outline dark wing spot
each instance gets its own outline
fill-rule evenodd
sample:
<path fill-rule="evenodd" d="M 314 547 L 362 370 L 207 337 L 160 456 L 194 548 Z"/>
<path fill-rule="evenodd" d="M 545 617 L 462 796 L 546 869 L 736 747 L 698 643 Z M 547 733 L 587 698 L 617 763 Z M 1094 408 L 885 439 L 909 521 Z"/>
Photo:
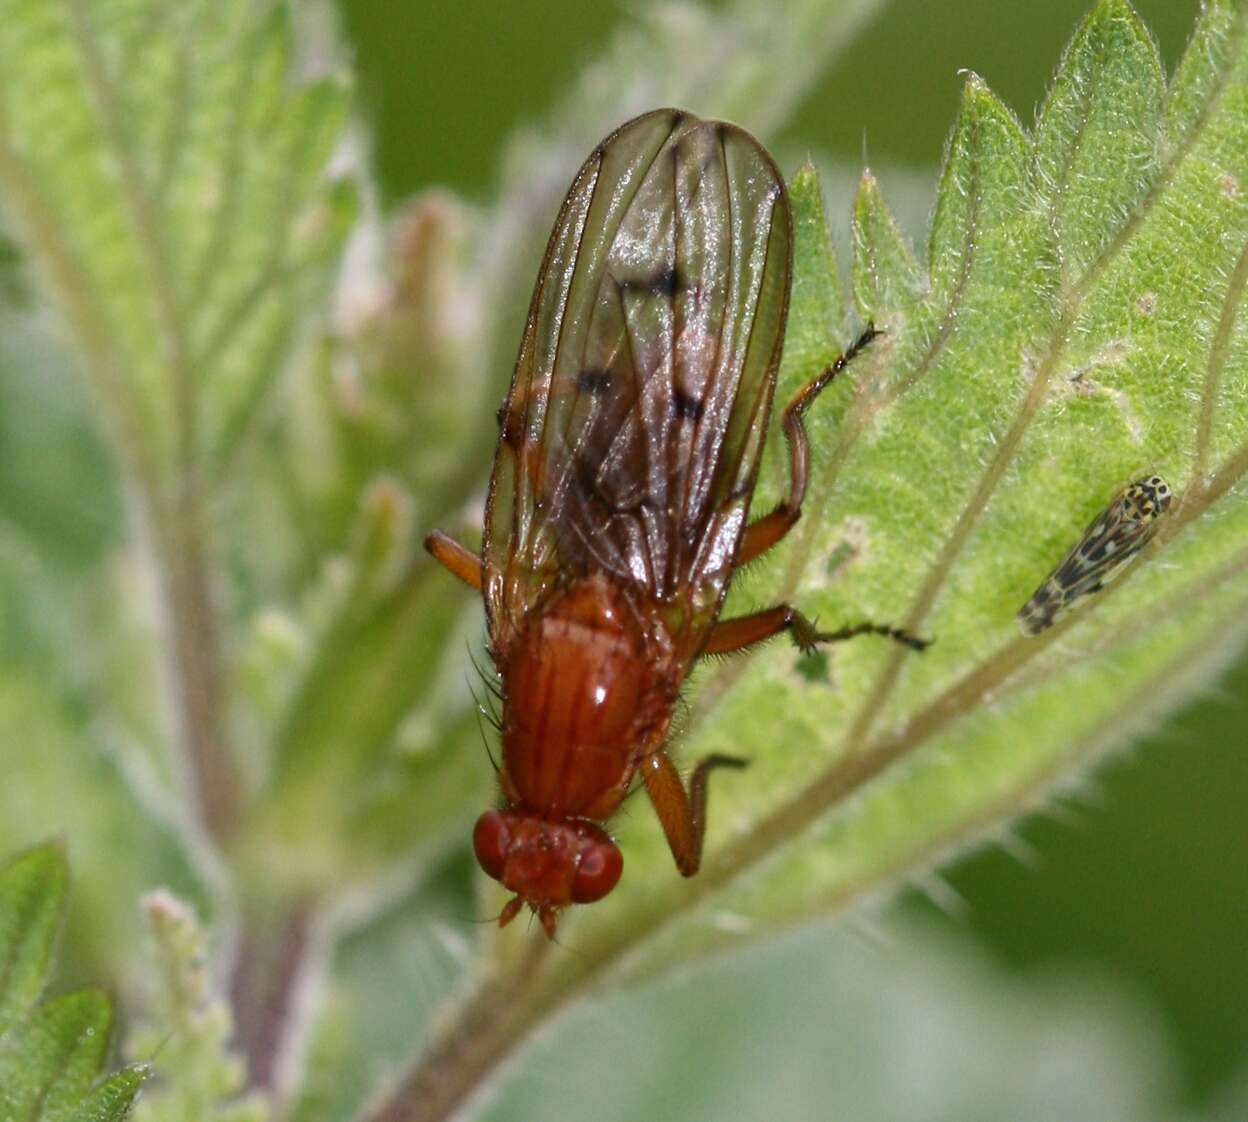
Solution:
<path fill-rule="evenodd" d="M 500 440 L 515 450 L 519 450 L 525 441 L 525 424 L 523 415 L 517 410 L 511 409 L 505 403 L 498 411 L 497 417 L 500 430 Z"/>
<path fill-rule="evenodd" d="M 702 417 L 705 406 L 704 400 L 690 395 L 676 385 L 673 389 L 672 405 L 675 415 L 682 419 L 698 420 Z"/>
<path fill-rule="evenodd" d="M 579 391 L 589 393 L 596 396 L 610 391 L 613 379 L 613 373 L 610 369 L 596 368 L 587 368 L 579 373 L 577 377 L 577 386 Z"/>
<path fill-rule="evenodd" d="M 671 298 L 683 289 L 683 281 L 674 265 L 664 265 L 649 276 L 623 279 L 618 283 L 623 292 L 647 294 Z"/>

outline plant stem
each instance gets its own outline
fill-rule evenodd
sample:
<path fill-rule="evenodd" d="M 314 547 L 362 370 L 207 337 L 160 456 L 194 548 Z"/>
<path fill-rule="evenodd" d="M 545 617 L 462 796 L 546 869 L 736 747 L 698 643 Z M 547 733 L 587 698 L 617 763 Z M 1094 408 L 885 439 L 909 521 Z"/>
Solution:
<path fill-rule="evenodd" d="M 529 1030 L 569 1000 L 576 990 L 549 978 L 541 966 L 550 945 L 543 934 L 536 934 L 516 968 L 486 981 L 460 1007 L 446 1032 L 430 1047 L 420 1062 L 401 1077 L 400 1081 L 359 1118 L 358 1122 L 435 1122 L 452 1117 L 527 1036 Z"/>
<path fill-rule="evenodd" d="M 286 913 L 267 926 L 252 919 L 246 923 L 238 945 L 230 986 L 230 1001 L 235 1016 L 234 1035 L 236 1049 L 247 1059 L 247 1087 L 275 1093 L 284 1059 L 288 1056 L 300 1022 L 297 997 L 317 945 L 316 930 L 319 914 L 314 900 L 306 899 L 294 903 Z"/>
<path fill-rule="evenodd" d="M 218 841 L 227 836 L 239 812 L 240 781 L 227 747 L 224 726 L 224 701 L 218 630 L 201 501 L 195 487 L 188 487 L 180 498 L 152 514 L 154 543 L 163 611 L 175 735 L 195 811 L 207 834 Z"/>

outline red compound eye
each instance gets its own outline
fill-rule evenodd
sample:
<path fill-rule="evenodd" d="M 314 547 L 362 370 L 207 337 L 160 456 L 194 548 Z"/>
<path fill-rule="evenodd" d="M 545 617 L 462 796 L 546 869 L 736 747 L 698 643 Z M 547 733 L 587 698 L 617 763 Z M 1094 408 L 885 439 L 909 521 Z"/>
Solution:
<path fill-rule="evenodd" d="M 594 845 L 585 852 L 580 862 L 573 880 L 571 892 L 573 902 L 583 904 L 597 901 L 609 893 L 616 885 L 622 872 L 622 854 L 612 842 L 606 841 Z"/>
<path fill-rule="evenodd" d="M 501 879 L 510 842 L 510 831 L 504 815 L 499 810 L 491 810 L 481 815 L 474 828 L 473 841 L 475 854 L 482 869 L 491 877 L 497 880 Z"/>

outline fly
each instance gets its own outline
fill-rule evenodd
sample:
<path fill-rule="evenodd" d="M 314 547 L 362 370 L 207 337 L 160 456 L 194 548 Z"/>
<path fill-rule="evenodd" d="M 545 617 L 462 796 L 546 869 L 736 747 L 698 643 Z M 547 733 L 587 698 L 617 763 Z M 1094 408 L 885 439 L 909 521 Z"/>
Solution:
<path fill-rule="evenodd" d="M 604 827 L 639 775 L 682 875 L 692 876 L 701 864 L 710 772 L 744 765 L 740 758 L 714 754 L 699 761 L 686 786 L 668 754 L 667 739 L 680 687 L 698 657 L 744 650 L 786 630 L 803 650 L 872 632 L 920 650 L 925 643 L 898 629 L 866 622 L 823 632 L 788 603 L 731 620 L 718 618 L 733 573 L 780 542 L 799 519 L 807 484 L 809 449 L 802 416 L 818 395 L 878 333 L 869 327 L 852 347 L 796 393 L 781 415 L 792 475 L 787 498 L 760 519 L 748 520 L 783 346 L 792 264 L 792 219 L 784 181 L 766 150 L 742 128 L 661 109 L 624 124 L 597 146 L 574 180 L 555 223 L 535 287 L 510 390 L 499 413 L 500 433 L 489 490 L 480 557 L 435 530 L 425 546 L 453 574 L 482 593 L 502 702 L 501 807 L 484 812 L 474 827 L 474 850 L 483 870 L 514 893 L 498 919 L 504 926 L 527 904 L 552 938 L 561 908 L 600 900 L 619 882 L 624 859 Z"/>

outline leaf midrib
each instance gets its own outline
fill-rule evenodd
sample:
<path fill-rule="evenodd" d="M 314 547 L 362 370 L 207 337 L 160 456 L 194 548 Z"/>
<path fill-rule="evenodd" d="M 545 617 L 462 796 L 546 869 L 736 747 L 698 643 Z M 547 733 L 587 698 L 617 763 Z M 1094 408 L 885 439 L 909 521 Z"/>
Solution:
<path fill-rule="evenodd" d="M 138 159 L 111 76 L 107 72 L 84 0 L 63 0 L 91 103 L 101 131 L 117 159 L 125 205 L 135 241 L 143 256 L 151 279 L 147 286 L 164 342 L 164 348 L 174 393 L 178 457 L 185 484 L 194 481 L 197 456 L 197 396 L 185 316 L 156 209 L 138 165 Z"/>

